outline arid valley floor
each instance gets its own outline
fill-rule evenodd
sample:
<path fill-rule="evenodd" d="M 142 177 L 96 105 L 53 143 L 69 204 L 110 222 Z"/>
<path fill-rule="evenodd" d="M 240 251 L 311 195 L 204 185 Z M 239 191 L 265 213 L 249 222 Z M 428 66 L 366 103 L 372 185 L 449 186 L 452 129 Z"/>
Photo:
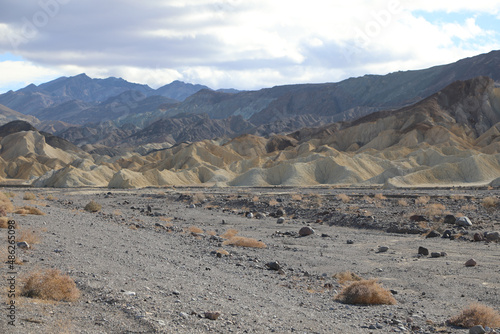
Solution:
<path fill-rule="evenodd" d="M 29 238 L 31 249 L 16 249 L 16 289 L 19 293 L 30 273 L 56 267 L 76 282 L 81 295 L 75 302 L 56 302 L 16 296 L 16 327 L 8 326 L 7 310 L 1 308 L 0 333 L 361 333 L 468 333 L 468 329 L 447 325 L 445 321 L 475 301 L 498 309 L 500 302 L 500 246 L 498 241 L 474 241 L 474 233 L 483 236 L 485 232 L 500 231 L 500 215 L 496 204 L 500 191 L 491 188 L 385 189 L 361 188 L 175 188 L 169 187 L 134 190 L 26 188 L 4 188 L 16 208 L 27 206 L 40 209 L 44 215 L 6 213 L 17 222 L 16 238 Z M 369 306 L 347 305 L 335 299 L 342 288 L 341 274 L 349 271 L 364 279 L 375 278 L 386 289 L 391 290 L 398 304 Z M 8 229 L 1 229 L 2 261 L 2 286 L 7 286 L 6 278 L 10 268 L 6 264 Z M 237 233 L 252 245 L 266 245 L 260 248 L 231 245 L 230 236 Z M 445 215 L 468 216 L 472 223 L 471 227 L 460 227 Z M 98 212 L 89 212 L 83 209 L 92 200 L 103 206 Z M 417 255 L 419 246 L 444 256 L 437 257 Z M 309 225 L 315 233 L 300 237 L 299 230 Z M 221 312 L 216 320 L 208 320 L 206 312 Z M 473 257 L 477 266 L 466 267 L 465 262 Z M 439 231 L 440 237 L 426 237 L 431 230 Z M 2 288 L 2 300 L 7 303 L 7 292 Z M 273 269 L 266 264 L 278 262 Z"/>

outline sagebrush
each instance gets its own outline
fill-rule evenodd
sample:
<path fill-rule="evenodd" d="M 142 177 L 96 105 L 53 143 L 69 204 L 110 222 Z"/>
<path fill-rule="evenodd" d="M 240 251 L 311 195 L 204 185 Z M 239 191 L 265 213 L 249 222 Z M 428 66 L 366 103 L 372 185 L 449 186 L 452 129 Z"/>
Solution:
<path fill-rule="evenodd" d="M 379 305 L 383 304 L 388 305 L 392 305 L 397 303 L 391 292 L 385 289 L 379 284 L 378 284 L 376 278 L 371 280 L 365 280 L 355 281 L 344 287 L 340 293 L 336 297 L 336 299 L 343 303 L 357 305 Z"/>
<path fill-rule="evenodd" d="M 36 271 L 30 274 L 26 280 L 26 282 L 22 288 L 21 295 L 26 297 L 46 300 L 65 301 L 74 301 L 78 299 L 80 295 L 80 293 L 74 281 L 67 275 L 62 273 L 56 269 L 51 269 L 44 271 Z"/>
<path fill-rule="evenodd" d="M 500 327 L 500 315 L 497 311 L 492 308 L 482 304 L 478 303 L 473 303 L 465 309 L 461 311 L 461 313 L 449 319 L 448 322 L 451 325 L 462 327 L 469 328 L 479 325 L 486 327 L 486 326 L 495 328 L 496 327 Z"/>

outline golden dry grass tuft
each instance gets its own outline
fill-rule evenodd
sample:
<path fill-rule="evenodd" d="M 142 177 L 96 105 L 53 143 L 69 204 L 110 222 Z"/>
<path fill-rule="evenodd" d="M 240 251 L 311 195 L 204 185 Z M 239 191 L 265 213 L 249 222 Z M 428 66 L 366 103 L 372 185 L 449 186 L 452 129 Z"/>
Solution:
<path fill-rule="evenodd" d="M 339 194 L 336 196 L 337 198 L 338 199 L 344 203 L 348 203 L 351 199 L 348 195 L 344 194 Z"/>
<path fill-rule="evenodd" d="M 499 201 L 498 198 L 489 196 L 491 197 L 485 197 L 481 202 L 482 206 L 489 211 L 493 211 L 498 205 Z"/>
<path fill-rule="evenodd" d="M 53 201 L 58 199 L 51 194 L 48 195 L 44 198 L 49 201 Z"/>
<path fill-rule="evenodd" d="M 222 238 L 229 239 L 233 237 L 238 234 L 238 231 L 235 229 L 230 229 L 225 232 L 225 233 L 221 235 Z"/>
<path fill-rule="evenodd" d="M 203 231 L 202 229 L 195 226 L 190 226 L 188 229 L 189 232 L 198 234 L 202 234 L 204 233 L 204 229 Z"/>
<path fill-rule="evenodd" d="M 98 203 L 93 200 L 91 200 L 84 208 L 85 211 L 92 212 L 97 212 L 101 210 L 102 209 L 102 205 Z"/>
<path fill-rule="evenodd" d="M 344 287 L 340 293 L 334 298 L 343 303 L 355 305 L 393 305 L 397 303 L 391 292 L 385 289 L 377 283 L 376 278 L 371 280 L 365 280 L 355 281 Z"/>
<path fill-rule="evenodd" d="M 500 327 L 500 315 L 497 311 L 492 308 L 482 304 L 478 303 L 474 303 L 470 305 L 459 314 L 449 319 L 448 322 L 451 325 L 468 328 L 478 325 L 491 327 Z"/>
<path fill-rule="evenodd" d="M 261 241 L 259 241 L 253 238 L 250 238 L 238 236 L 235 236 L 223 242 L 222 245 L 231 245 L 240 247 L 259 248 L 265 248 L 267 247 L 265 243 Z"/>
<path fill-rule="evenodd" d="M 67 275 L 63 274 L 58 270 L 54 269 L 50 269 L 45 271 L 35 271 L 29 275 L 21 291 L 21 295 L 30 298 L 36 298 L 44 300 L 67 301 L 74 301 L 78 299 L 80 295 L 80 292 L 76 286 L 75 282 Z"/>
<path fill-rule="evenodd" d="M 8 223 L 10 219 L 7 217 L 0 217 L 0 228 L 8 228 L 9 224 Z M 16 221 L 13 226 L 16 230 L 18 227 L 18 225 Z"/>
<path fill-rule="evenodd" d="M 291 199 L 294 201 L 302 201 L 303 198 L 302 195 L 298 194 L 292 194 Z"/>
<path fill-rule="evenodd" d="M 46 214 L 39 209 L 34 207 L 28 206 L 25 206 L 17 208 L 15 212 L 16 214 L 25 215 L 31 214 L 32 215 L 44 215 Z"/>
<path fill-rule="evenodd" d="M 430 204 L 427 206 L 425 211 L 426 215 L 431 217 L 434 216 L 443 214 L 446 209 L 446 208 L 443 204 L 437 203 L 435 204 Z"/>
<path fill-rule="evenodd" d="M 337 280 L 339 284 L 343 284 L 347 282 L 355 281 L 359 281 L 363 279 L 362 278 L 356 274 L 351 272 L 352 271 L 343 271 L 345 272 L 341 272 L 334 275 L 332 276 Z"/>
<path fill-rule="evenodd" d="M 275 206 L 279 205 L 279 202 L 275 199 L 271 199 L 271 201 L 270 199 L 268 203 L 269 205 L 270 206 Z"/>
<path fill-rule="evenodd" d="M 423 205 L 427 204 L 430 200 L 430 197 L 428 196 L 421 196 L 419 197 L 415 200 L 415 204 L 418 205 Z"/>
<path fill-rule="evenodd" d="M 388 198 L 381 193 L 378 193 L 374 195 L 374 199 L 379 200 L 385 200 Z"/>
<path fill-rule="evenodd" d="M 40 243 L 40 236 L 39 231 L 22 229 L 19 233 L 18 242 L 23 242 L 23 241 L 31 245 Z"/>
<path fill-rule="evenodd" d="M 230 253 L 224 249 L 222 248 L 221 248 L 216 251 L 216 252 L 222 255 L 226 256 L 230 255 Z"/>
<path fill-rule="evenodd" d="M 23 200 L 34 200 L 36 199 L 36 195 L 34 193 L 30 192 L 25 192 L 23 196 Z"/>
<path fill-rule="evenodd" d="M 397 203 L 399 206 L 406 207 L 409 205 L 406 199 L 398 199 Z"/>
<path fill-rule="evenodd" d="M 14 209 L 14 207 L 12 203 L 5 193 L 0 192 L 0 214 L 1 216 L 5 216 L 8 213 L 13 211 Z"/>

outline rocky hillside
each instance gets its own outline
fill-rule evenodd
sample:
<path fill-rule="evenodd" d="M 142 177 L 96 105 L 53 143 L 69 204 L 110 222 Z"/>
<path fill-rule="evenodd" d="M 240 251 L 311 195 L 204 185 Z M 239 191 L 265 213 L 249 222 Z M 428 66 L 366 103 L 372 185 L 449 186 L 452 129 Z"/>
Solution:
<path fill-rule="evenodd" d="M 39 186 L 73 187 L 94 186 L 125 188 L 136 187 L 176 185 L 261 186 L 282 185 L 384 185 L 388 187 L 415 186 L 497 184 L 500 176 L 500 90 L 491 78 L 479 77 L 471 80 L 458 81 L 416 104 L 399 109 L 376 112 L 354 121 L 336 123 L 316 128 L 305 128 L 288 134 L 265 137 L 247 134 L 228 140 L 221 139 L 182 143 L 166 148 L 150 146 L 126 150 L 109 149 L 88 145 L 87 152 L 63 148 L 33 128 L 13 132 L 3 132 L 1 158 L 0 176 L 7 178 L 20 178 Z M 188 116 L 186 120 L 178 119 L 180 123 L 164 124 L 165 134 L 160 128 L 147 130 L 164 137 L 178 127 L 189 127 L 194 118 Z M 239 126 L 246 127 L 243 118 L 235 118 L 232 126 L 236 132 Z M 199 121 L 206 126 L 205 121 L 203 117 Z"/>

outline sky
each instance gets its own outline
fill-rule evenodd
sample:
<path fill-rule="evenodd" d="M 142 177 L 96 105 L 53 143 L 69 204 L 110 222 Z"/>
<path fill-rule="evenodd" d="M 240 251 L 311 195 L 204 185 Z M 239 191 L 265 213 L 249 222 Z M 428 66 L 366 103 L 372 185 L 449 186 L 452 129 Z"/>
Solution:
<path fill-rule="evenodd" d="M 120 77 L 132 82 L 144 83 L 156 88 L 176 80 L 205 85 L 214 88 L 257 89 L 285 84 L 335 82 L 367 74 L 384 74 L 401 70 L 413 70 L 454 62 L 460 59 L 500 49 L 500 2 L 496 0 L 352 0 L 348 1 L 326 0 L 111 0 L 3 0 L 0 4 L 0 93 L 21 88 L 31 83 L 39 84 L 63 76 L 71 76 L 83 73 L 95 78 Z"/>

